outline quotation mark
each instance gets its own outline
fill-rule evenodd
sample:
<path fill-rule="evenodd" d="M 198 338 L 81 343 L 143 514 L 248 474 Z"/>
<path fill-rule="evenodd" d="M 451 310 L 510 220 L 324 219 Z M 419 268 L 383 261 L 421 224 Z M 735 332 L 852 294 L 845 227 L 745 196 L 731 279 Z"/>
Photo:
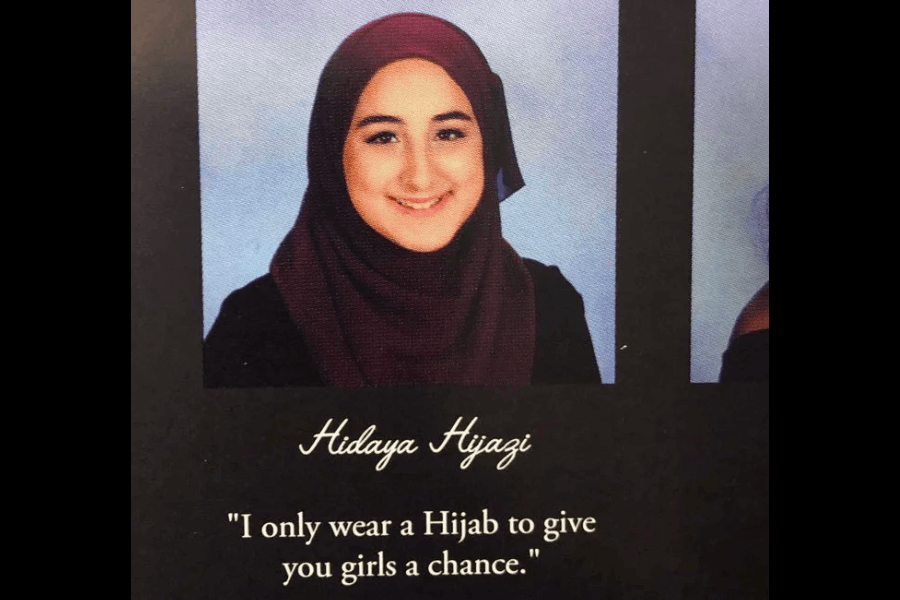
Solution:
<path fill-rule="evenodd" d="M 237 513 L 228 513 L 228 521 L 231 522 L 238 522 L 239 518 L 239 514 Z"/>
<path fill-rule="evenodd" d="M 529 557 L 533 558 L 537 558 L 539 555 L 539 549 L 535 548 L 531 548 L 530 550 L 529 548 Z"/>

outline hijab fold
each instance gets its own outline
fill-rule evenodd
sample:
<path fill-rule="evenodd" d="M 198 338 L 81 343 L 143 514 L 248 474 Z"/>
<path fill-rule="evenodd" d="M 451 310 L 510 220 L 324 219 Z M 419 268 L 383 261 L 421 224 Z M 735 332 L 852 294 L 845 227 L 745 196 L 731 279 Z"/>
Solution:
<path fill-rule="evenodd" d="M 385 17 L 360 28 L 343 42 L 323 70 L 312 113 L 307 152 L 309 182 L 297 221 L 275 254 L 270 269 L 293 322 L 301 331 L 325 383 L 342 386 L 451 383 L 471 385 L 530 382 L 534 352 L 535 316 L 533 284 L 521 259 L 502 237 L 499 202 L 525 185 L 514 152 L 502 83 L 473 41 L 453 24 L 428 15 L 405 13 Z M 405 58 L 422 58 L 441 66 L 465 92 L 473 108 L 484 139 L 485 187 L 477 208 L 450 243 L 436 252 L 420 253 L 404 249 L 378 234 L 362 220 L 350 201 L 343 172 L 343 147 L 355 106 L 366 84 L 381 67 Z"/>

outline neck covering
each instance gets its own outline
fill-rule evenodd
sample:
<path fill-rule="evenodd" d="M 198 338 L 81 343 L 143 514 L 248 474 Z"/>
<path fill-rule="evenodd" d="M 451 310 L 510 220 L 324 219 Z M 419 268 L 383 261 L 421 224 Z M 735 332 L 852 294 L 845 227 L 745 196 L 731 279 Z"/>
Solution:
<path fill-rule="evenodd" d="M 387 16 L 360 28 L 342 43 L 323 70 L 312 112 L 308 143 L 308 186 L 297 221 L 277 251 L 269 268 L 294 324 L 300 329 L 325 384 L 344 386 L 451 383 L 468 385 L 530 382 L 535 342 L 534 288 L 523 261 L 501 236 L 499 201 L 524 186 L 515 157 L 502 85 L 473 41 L 459 28 L 433 16 L 406 13 Z M 450 243 L 439 251 L 420 253 L 402 248 L 378 234 L 358 215 L 349 198 L 343 171 L 343 146 L 357 101 L 367 83 L 381 67 L 405 58 L 422 58 L 441 66 L 466 94 L 473 108 L 484 139 L 485 187 L 478 206 Z"/>

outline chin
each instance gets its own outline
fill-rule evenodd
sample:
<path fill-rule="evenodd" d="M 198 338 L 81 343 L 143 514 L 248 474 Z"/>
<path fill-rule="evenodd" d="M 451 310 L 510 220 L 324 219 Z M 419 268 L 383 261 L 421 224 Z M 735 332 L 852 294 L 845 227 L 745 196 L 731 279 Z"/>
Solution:
<path fill-rule="evenodd" d="M 421 241 L 409 242 L 394 241 L 400 246 L 406 249 L 414 252 L 423 253 L 435 252 L 444 248 L 450 243 L 450 239 L 438 242 L 432 241 L 425 242 Z"/>
<path fill-rule="evenodd" d="M 402 236 L 389 237 L 390 240 L 401 247 L 414 252 L 425 253 L 434 252 L 442 249 L 448 245 L 452 240 L 454 236 L 445 234 L 441 235 Z"/>

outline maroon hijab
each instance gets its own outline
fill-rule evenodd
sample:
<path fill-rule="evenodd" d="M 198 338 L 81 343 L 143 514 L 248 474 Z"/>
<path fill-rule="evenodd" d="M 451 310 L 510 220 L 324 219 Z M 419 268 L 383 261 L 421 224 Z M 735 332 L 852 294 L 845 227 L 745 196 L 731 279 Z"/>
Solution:
<path fill-rule="evenodd" d="M 345 40 L 331 58 L 322 73 L 312 113 L 308 144 L 308 186 L 298 219 L 275 254 L 270 269 L 292 319 L 303 334 L 325 384 L 349 386 L 413 383 L 500 384 L 530 382 L 535 343 L 534 288 L 522 260 L 501 236 L 499 201 L 524 185 L 515 158 L 501 81 L 491 70 L 476 44 L 455 25 L 428 15 L 407 13 L 387 16 L 362 27 Z M 381 67 L 405 58 L 422 58 L 441 66 L 467 94 L 483 133 L 485 165 L 485 190 L 477 208 L 446 248 L 422 254 L 399 247 L 373 230 L 360 217 L 350 201 L 343 172 L 342 149 L 355 106 L 366 84 Z"/>

